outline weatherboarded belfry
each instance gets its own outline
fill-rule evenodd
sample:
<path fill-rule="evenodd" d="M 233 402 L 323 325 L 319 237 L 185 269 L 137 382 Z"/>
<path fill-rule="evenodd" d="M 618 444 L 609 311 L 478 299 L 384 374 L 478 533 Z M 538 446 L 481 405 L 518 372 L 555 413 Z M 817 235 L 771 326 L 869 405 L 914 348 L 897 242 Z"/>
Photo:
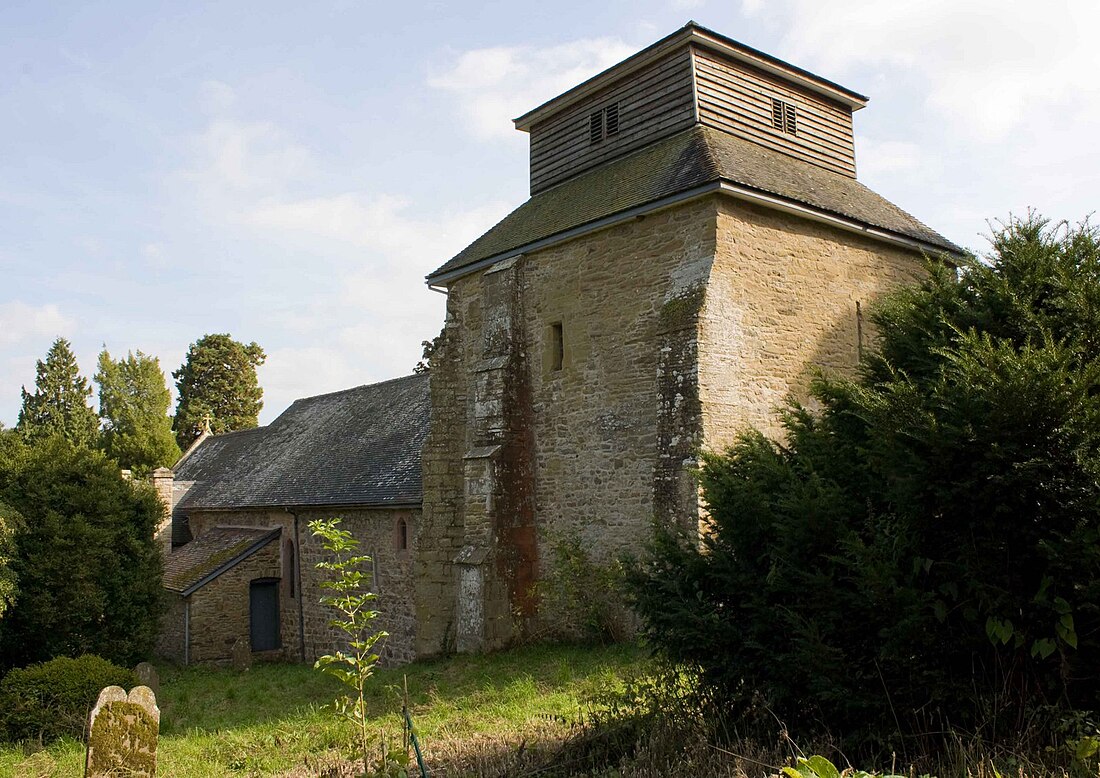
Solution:
<path fill-rule="evenodd" d="M 229 661 L 234 653 L 308 661 L 339 646 L 318 599 L 320 548 L 307 529 L 309 519 L 339 516 L 372 557 L 381 626 L 391 634 L 382 658 L 393 663 L 450 650 L 483 651 L 552 628 L 556 615 L 540 608 L 536 585 L 550 576 L 557 543 L 579 543 L 597 563 L 641 546 L 656 521 L 697 529 L 701 507 L 691 471 L 701 450 L 722 450 L 748 425 L 778 435 L 777 409 L 789 395 L 803 394 L 816 370 L 851 372 L 869 335 L 861 311 L 879 296 L 921 276 L 922 254 L 959 253 L 958 247 L 857 181 L 852 117 L 866 97 L 692 23 L 516 120 L 530 136 L 530 199 L 428 277 L 428 284 L 447 293 L 447 315 L 427 376 L 413 376 L 299 401 L 266 428 L 203 438 L 157 484 L 175 512 L 162 530 L 170 611 L 161 651 L 184 661 Z"/>
<path fill-rule="evenodd" d="M 855 92 L 691 23 L 668 37 L 515 120 L 530 137 L 530 199 L 428 277 L 428 283 L 447 292 L 447 316 L 430 375 L 432 418 L 423 453 L 423 508 L 414 573 L 418 654 L 495 648 L 523 634 L 539 617 L 532 587 L 545 573 L 554 539 L 573 536 L 598 560 L 640 545 L 655 520 L 695 526 L 699 516 L 698 493 L 688 471 L 701 449 L 720 450 L 748 425 L 778 433 L 775 411 L 787 395 L 803 392 L 815 370 L 851 371 L 867 334 L 860 309 L 881 294 L 920 276 L 922 253 L 959 252 L 953 244 L 857 181 L 852 117 L 868 100 Z"/>

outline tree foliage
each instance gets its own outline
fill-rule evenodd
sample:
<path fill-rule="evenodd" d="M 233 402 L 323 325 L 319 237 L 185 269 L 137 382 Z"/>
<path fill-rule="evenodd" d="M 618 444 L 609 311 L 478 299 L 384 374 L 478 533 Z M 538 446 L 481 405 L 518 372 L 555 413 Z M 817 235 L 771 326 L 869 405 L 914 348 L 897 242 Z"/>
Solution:
<path fill-rule="evenodd" d="M 69 341 L 58 337 L 51 346 L 44 360 L 37 360 L 35 390 L 32 394 L 22 389 L 22 404 L 16 428 L 28 439 L 39 439 L 55 435 L 60 436 L 76 445 L 91 446 L 95 444 L 98 434 L 98 419 L 95 412 L 88 404 L 92 391 L 86 378 L 81 375 Z"/>
<path fill-rule="evenodd" d="M 207 422 L 214 433 L 254 428 L 258 425 L 258 416 L 262 406 L 262 391 L 255 371 L 267 357 L 256 342 L 245 344 L 235 341 L 227 334 L 209 334 L 192 344 L 180 369 L 173 372 L 179 394 L 175 422 L 176 437 L 180 448 L 184 450 L 194 441 Z"/>
<path fill-rule="evenodd" d="M 854 738 L 942 731 L 954 725 L 996 737 L 1039 709 L 1096 708 L 1100 679 L 1100 240 L 1088 224 L 1075 228 L 1030 217 L 1003 225 L 993 236 L 991 256 L 954 267 L 933 263 L 927 281 L 888 298 L 871 317 L 881 336 L 877 352 L 867 357 L 857 380 L 818 379 L 811 392 L 820 411 L 793 404 L 785 414 L 786 438 L 781 444 L 749 431 L 725 454 L 705 456 L 700 479 L 712 527 L 699 543 L 660 530 L 650 556 L 630 573 L 634 601 L 652 641 L 672 657 L 697 666 L 709 688 L 732 707 L 747 712 L 760 698 L 788 724 L 820 725 Z"/>
<path fill-rule="evenodd" d="M 0 500 L 0 621 L 9 612 L 17 597 L 17 579 L 16 574 L 12 567 L 16 534 L 23 528 L 25 523 L 21 515 L 13 508 Z"/>
<path fill-rule="evenodd" d="M 172 420 L 168 415 L 171 399 L 158 359 L 144 354 L 140 351 L 129 353 L 125 359 L 114 361 L 105 349 L 100 355 L 95 381 L 99 386 L 99 413 L 103 421 L 102 441 L 105 452 L 123 467 L 132 471 L 136 477 L 144 477 L 159 467 L 171 467 L 181 454 L 171 430 Z"/>
<path fill-rule="evenodd" d="M 18 666 L 55 657 L 94 653 L 126 667 L 148 656 L 156 639 L 161 603 L 161 557 L 152 537 L 164 510 L 151 486 L 124 480 L 116 464 L 99 451 L 75 445 L 57 436 L 30 444 L 6 436 L 0 439 L 0 500 L 22 515 L 24 526 L 16 533 L 11 568 L 18 580 L 18 598 L 0 623 L 0 666 Z"/>

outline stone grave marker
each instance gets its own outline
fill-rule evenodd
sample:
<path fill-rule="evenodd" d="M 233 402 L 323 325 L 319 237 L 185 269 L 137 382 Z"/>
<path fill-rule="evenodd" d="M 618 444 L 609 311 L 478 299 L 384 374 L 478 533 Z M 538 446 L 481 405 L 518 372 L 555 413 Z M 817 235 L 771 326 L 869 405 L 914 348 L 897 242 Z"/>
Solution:
<path fill-rule="evenodd" d="M 247 638 L 240 637 L 234 643 L 232 649 L 232 665 L 234 669 L 242 672 L 250 670 L 252 663 L 252 655 L 250 642 Z"/>
<path fill-rule="evenodd" d="M 102 690 L 89 718 L 85 773 L 85 778 L 104 778 L 121 775 L 152 778 L 156 772 L 156 756 L 160 714 L 152 689 L 145 686 L 136 686 L 128 695 L 120 686 L 109 686 Z"/>
<path fill-rule="evenodd" d="M 142 661 L 134 669 L 134 673 L 140 685 L 145 686 L 152 690 L 154 696 L 158 696 L 160 691 L 159 684 L 159 675 L 156 669 L 151 663 Z"/>

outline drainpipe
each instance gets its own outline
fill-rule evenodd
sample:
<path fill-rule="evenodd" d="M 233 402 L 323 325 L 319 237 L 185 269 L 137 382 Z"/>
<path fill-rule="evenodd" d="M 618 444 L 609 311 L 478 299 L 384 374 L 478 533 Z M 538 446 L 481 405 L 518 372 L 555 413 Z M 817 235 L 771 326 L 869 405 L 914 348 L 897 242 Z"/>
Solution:
<path fill-rule="evenodd" d="M 292 516 L 294 525 L 295 568 L 293 572 L 298 605 L 298 625 L 300 662 L 306 662 L 304 627 L 304 612 L 301 567 L 301 554 L 299 522 L 298 514 L 285 507 L 284 511 Z"/>
<path fill-rule="evenodd" d="M 185 666 L 189 665 L 190 661 L 190 599 L 188 596 L 184 601 L 184 652 L 183 661 Z"/>

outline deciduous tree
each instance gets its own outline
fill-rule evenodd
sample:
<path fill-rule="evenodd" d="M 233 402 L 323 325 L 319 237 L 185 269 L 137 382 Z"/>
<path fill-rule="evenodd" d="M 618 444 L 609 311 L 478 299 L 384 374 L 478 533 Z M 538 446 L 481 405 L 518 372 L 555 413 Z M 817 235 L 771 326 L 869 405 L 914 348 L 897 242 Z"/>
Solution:
<path fill-rule="evenodd" d="M 175 422 L 176 439 L 181 449 L 185 451 L 199 434 L 205 423 L 209 423 L 212 432 L 217 433 L 257 427 L 262 403 L 262 389 L 259 385 L 256 370 L 265 361 L 266 356 L 260 346 L 254 342 L 247 344 L 235 341 L 227 334 L 209 334 L 191 345 L 183 365 L 173 373 L 179 393 Z"/>

